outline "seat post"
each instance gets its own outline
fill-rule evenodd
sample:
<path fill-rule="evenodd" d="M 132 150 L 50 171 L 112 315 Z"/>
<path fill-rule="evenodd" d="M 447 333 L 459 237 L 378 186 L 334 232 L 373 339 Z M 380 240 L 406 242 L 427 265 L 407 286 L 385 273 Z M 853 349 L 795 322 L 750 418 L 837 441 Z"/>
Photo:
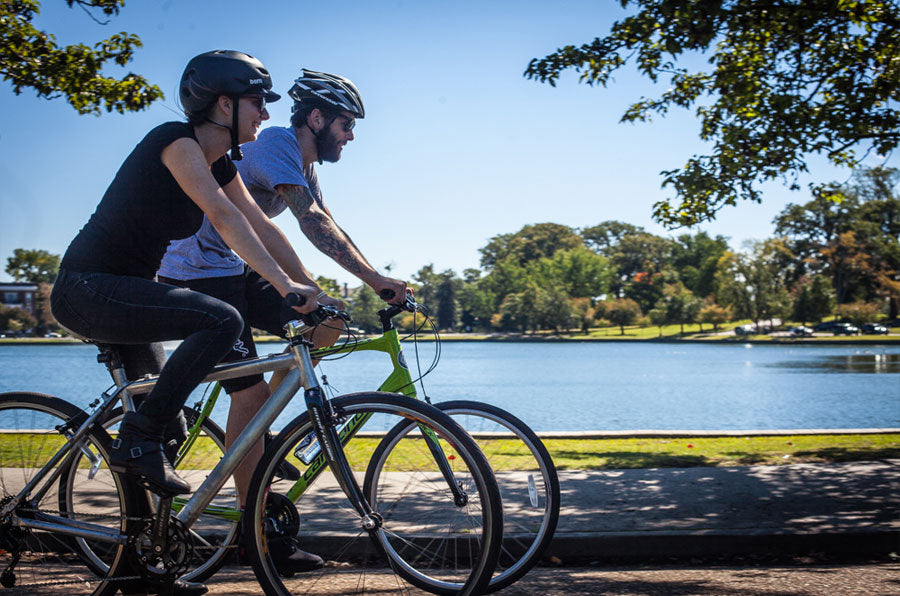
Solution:
<path fill-rule="evenodd" d="M 118 352 L 114 347 L 104 344 L 95 344 L 100 352 L 97 356 L 97 361 L 105 365 L 116 386 L 121 388 L 129 383 L 126 373 L 124 365 Z M 135 410 L 134 404 L 131 395 L 126 391 L 121 391 L 123 408 L 126 412 Z"/>

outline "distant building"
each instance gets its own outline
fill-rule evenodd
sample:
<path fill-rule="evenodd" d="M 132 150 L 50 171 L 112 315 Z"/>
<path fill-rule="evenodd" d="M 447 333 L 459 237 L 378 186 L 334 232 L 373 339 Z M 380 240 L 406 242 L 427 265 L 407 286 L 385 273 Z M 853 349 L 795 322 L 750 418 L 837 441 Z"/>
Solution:
<path fill-rule="evenodd" d="M 36 297 L 38 290 L 38 285 L 29 283 L 0 282 L 0 304 L 9 307 L 21 308 L 27 312 L 32 316 L 36 316 Z"/>

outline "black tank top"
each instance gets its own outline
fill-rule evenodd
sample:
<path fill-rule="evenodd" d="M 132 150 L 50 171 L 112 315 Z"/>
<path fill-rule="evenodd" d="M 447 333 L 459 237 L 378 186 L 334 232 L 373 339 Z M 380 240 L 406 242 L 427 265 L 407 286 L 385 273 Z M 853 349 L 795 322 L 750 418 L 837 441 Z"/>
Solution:
<path fill-rule="evenodd" d="M 163 149 L 178 139 L 185 137 L 196 139 L 192 126 L 181 122 L 169 122 L 156 127 L 137 145 L 121 166 L 94 213 L 69 246 L 61 262 L 61 267 L 75 271 L 108 273 L 153 278 L 170 241 L 190 236 L 197 232 L 203 220 L 203 212 L 184 192 L 160 159 Z M 236 168 L 227 154 L 212 164 L 211 173 L 220 186 L 226 186 L 236 176 Z"/>

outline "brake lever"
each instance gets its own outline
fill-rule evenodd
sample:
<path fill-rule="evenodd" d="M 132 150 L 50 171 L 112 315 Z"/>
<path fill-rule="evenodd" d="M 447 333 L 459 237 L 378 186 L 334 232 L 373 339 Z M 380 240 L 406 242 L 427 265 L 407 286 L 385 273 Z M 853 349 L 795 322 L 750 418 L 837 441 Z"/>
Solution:
<path fill-rule="evenodd" d="M 384 289 L 378 294 L 382 300 L 388 301 L 391 305 L 409 312 L 416 312 L 420 306 L 413 300 L 411 295 L 407 293 L 404 303 L 398 304 L 389 302 L 391 300 L 395 297 L 395 292 L 389 289 Z"/>

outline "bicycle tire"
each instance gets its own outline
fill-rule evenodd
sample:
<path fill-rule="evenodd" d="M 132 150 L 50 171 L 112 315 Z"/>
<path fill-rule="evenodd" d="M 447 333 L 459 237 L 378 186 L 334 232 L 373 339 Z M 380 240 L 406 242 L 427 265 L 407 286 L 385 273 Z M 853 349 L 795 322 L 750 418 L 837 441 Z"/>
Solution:
<path fill-rule="evenodd" d="M 381 437 L 366 438 L 373 428 L 389 431 L 401 420 L 413 420 L 437 431 L 456 478 L 470 498 L 464 506 L 457 506 L 422 437 L 412 439 L 403 469 L 390 478 L 386 474 L 380 495 L 397 497 L 387 507 L 372 507 L 383 519 L 383 525 L 369 534 L 361 528 L 359 516 L 339 488 L 324 485 L 289 500 L 300 503 L 299 530 L 295 534 L 301 548 L 315 548 L 332 562 L 320 570 L 282 578 L 270 554 L 269 546 L 278 535 L 271 523 L 277 514 L 266 510 L 268 492 L 288 495 L 289 484 L 273 480 L 275 468 L 313 428 L 306 411 L 288 424 L 271 444 L 253 478 L 248 503 L 251 516 L 247 541 L 257 579 L 268 596 L 282 596 L 307 593 L 311 586 L 330 574 L 338 578 L 347 593 L 391 592 L 408 593 L 411 586 L 447 594 L 482 594 L 488 586 L 502 542 L 502 507 L 497 486 L 487 462 L 473 440 L 450 417 L 428 404 L 405 396 L 378 392 L 366 392 L 337 397 L 330 402 L 339 419 L 346 422 L 356 414 L 372 414 L 363 428 L 369 432 L 354 437 L 345 450 L 357 475 L 362 476 Z M 421 559 L 403 558 L 387 546 L 393 539 L 406 540 L 420 545 Z M 422 490 L 407 492 L 400 490 L 415 481 Z M 356 580 L 348 582 L 348 574 L 356 574 Z M 431 589 L 436 583 L 443 586 L 438 590 Z M 465 526 L 453 525 L 463 519 Z M 406 498 L 415 500 L 407 506 Z"/>
<path fill-rule="evenodd" d="M 15 580 L 18 587 L 7 587 L 2 594 L 59 594 L 59 585 L 65 584 L 68 595 L 108 596 L 123 586 L 114 579 L 131 573 L 125 545 L 114 545 L 106 551 L 106 571 L 98 577 L 82 556 L 71 537 L 44 531 L 15 529 L 11 517 L 0 521 L 0 569 L 6 569 L 15 548 L 23 547 L 26 551 L 15 566 Z M 0 427 L 6 435 L 0 454 L 0 491 L 4 500 L 16 494 L 66 441 L 59 429 L 73 418 L 76 426 L 87 417 L 81 409 L 59 398 L 39 393 L 14 392 L 0 394 Z M 38 502 L 32 501 L 24 508 L 75 519 L 82 517 L 125 533 L 130 519 L 142 511 L 141 494 L 120 475 L 109 471 L 105 463 L 108 459 L 110 438 L 100 427 L 89 430 L 81 446 L 100 456 L 98 473 L 107 477 L 110 485 L 115 487 L 111 501 L 107 499 L 85 501 L 84 506 L 91 512 L 82 514 L 72 508 L 66 512 L 57 511 L 59 483 L 54 481 Z M 99 507 L 107 507 L 107 513 L 95 513 Z M 28 511 L 20 510 L 20 514 L 34 515 Z"/>
<path fill-rule="evenodd" d="M 210 506 L 220 508 L 227 513 L 201 516 L 191 527 L 189 531 L 193 541 L 193 550 L 189 569 L 180 577 L 186 581 L 202 582 L 214 575 L 226 562 L 238 539 L 238 520 L 226 517 L 230 511 L 239 512 L 239 498 L 233 485 L 229 484 L 222 488 Z M 191 445 L 189 449 L 181 449 L 174 468 L 193 488 L 199 487 L 211 468 L 220 460 L 225 451 L 225 432 L 214 422 L 206 417 L 201 423 L 201 435 L 197 438 L 203 443 Z M 64 473 L 60 480 L 66 490 L 60 492 L 60 511 L 66 511 L 76 497 L 75 479 L 86 480 L 84 475 Z M 76 542 L 87 562 L 98 575 L 106 571 L 101 557 L 82 540 L 78 538 Z M 118 425 L 125 413 L 120 407 L 112 411 L 103 424 L 108 431 Z M 197 411 L 188 407 L 182 408 L 190 429 L 200 415 Z M 76 459 L 70 469 L 75 470 L 81 463 Z M 181 495 L 178 500 L 187 500 L 190 495 Z M 99 488 L 91 488 L 95 493 Z"/>
<path fill-rule="evenodd" d="M 501 555 L 488 589 L 489 593 L 507 587 L 525 575 L 540 559 L 552 539 L 559 518 L 560 492 L 558 476 L 552 459 L 540 439 L 525 423 L 507 411 L 492 405 L 475 401 L 456 400 L 432 404 L 449 415 L 475 439 L 491 466 L 501 491 L 504 525 Z M 372 465 L 367 471 L 364 491 L 369 499 L 373 499 L 374 479 L 381 472 L 377 468 L 379 463 L 387 459 L 383 452 L 398 445 L 398 439 L 415 428 L 415 423 L 400 423 L 386 435 L 373 456 Z"/>

